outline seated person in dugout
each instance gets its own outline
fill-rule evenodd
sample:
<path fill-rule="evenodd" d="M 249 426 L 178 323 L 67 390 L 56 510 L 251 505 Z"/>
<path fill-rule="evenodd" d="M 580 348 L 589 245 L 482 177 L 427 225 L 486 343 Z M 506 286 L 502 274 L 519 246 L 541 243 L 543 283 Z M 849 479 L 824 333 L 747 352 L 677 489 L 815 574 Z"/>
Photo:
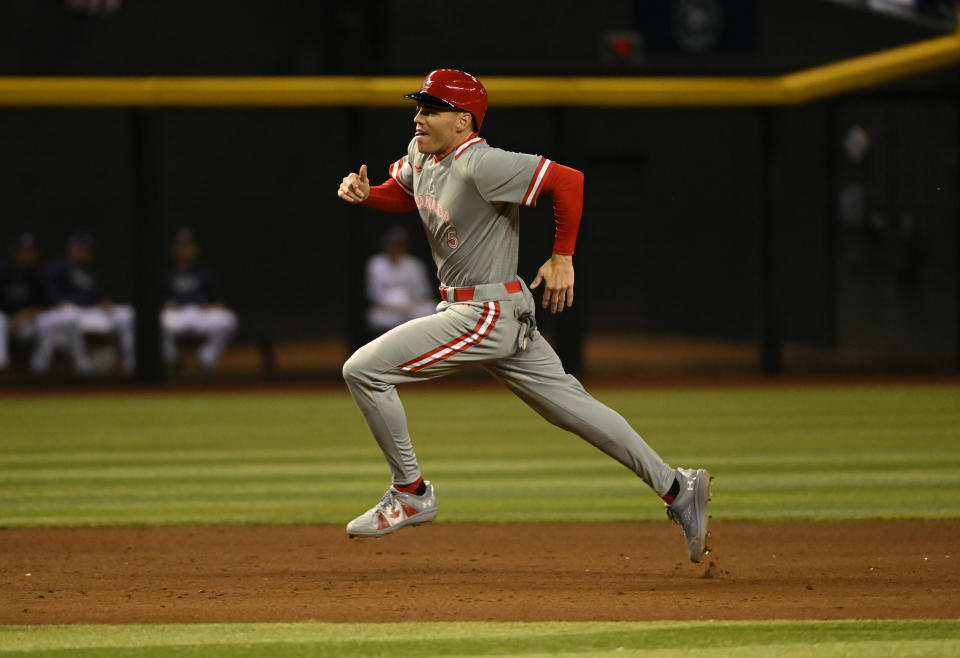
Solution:
<path fill-rule="evenodd" d="M 216 274 L 212 268 L 198 262 L 199 249 L 191 229 L 183 228 L 177 232 L 171 249 L 172 265 L 167 275 L 165 295 L 166 303 L 161 315 L 164 358 L 168 364 L 176 363 L 180 355 L 177 340 L 185 336 L 195 336 L 203 340 L 196 353 L 198 365 L 205 370 L 214 370 L 237 325 L 236 314 L 224 306 Z"/>
<path fill-rule="evenodd" d="M 41 340 L 39 336 L 55 333 L 55 328 L 48 323 L 40 322 L 46 304 L 43 281 L 38 265 L 38 252 L 35 237 L 29 233 L 23 233 L 13 243 L 10 250 L 10 260 L 8 264 L 0 264 L 0 372 L 10 368 L 10 344 L 15 341 L 24 345 L 32 345 L 31 369 L 35 372 L 44 372 L 50 368 L 50 356 L 42 354 L 39 349 L 40 345 L 52 343 L 50 339 Z"/>
<path fill-rule="evenodd" d="M 382 251 L 368 259 L 366 272 L 367 294 L 371 305 L 367 313 L 368 328 L 374 334 L 378 335 L 410 320 L 435 313 L 437 302 L 434 296 L 434 288 L 430 283 L 427 269 L 423 262 L 408 253 L 408 233 L 403 227 L 395 226 L 381 238 Z"/>
<path fill-rule="evenodd" d="M 53 347 L 65 347 L 76 371 L 82 374 L 112 370 L 113 356 L 103 363 L 93 360 L 83 337 L 87 335 L 103 337 L 119 344 L 125 373 L 133 372 L 135 365 L 135 314 L 132 306 L 114 303 L 104 292 L 92 270 L 94 259 L 94 240 L 89 233 L 76 233 L 67 240 L 65 259 L 53 263 L 47 268 L 46 291 L 51 307 L 45 318 L 60 328 L 61 338 Z"/>

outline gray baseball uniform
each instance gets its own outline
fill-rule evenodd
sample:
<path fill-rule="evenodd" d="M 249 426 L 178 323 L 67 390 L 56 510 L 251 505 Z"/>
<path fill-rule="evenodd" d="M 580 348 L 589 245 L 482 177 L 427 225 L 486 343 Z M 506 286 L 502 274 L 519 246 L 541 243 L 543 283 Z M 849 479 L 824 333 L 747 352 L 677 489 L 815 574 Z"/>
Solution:
<path fill-rule="evenodd" d="M 343 366 L 345 380 L 390 466 L 395 485 L 415 482 L 421 474 L 395 385 L 439 377 L 473 365 L 482 366 L 551 423 L 575 433 L 638 474 L 660 497 L 668 492 L 677 475 L 620 415 L 593 398 L 572 375 L 566 374 L 553 348 L 537 333 L 534 322 L 534 300 L 526 284 L 518 279 L 519 205 L 534 206 L 551 161 L 543 157 L 497 150 L 475 135 L 442 159 L 420 153 L 414 140 L 409 144 L 407 155 L 390 166 L 390 176 L 415 200 L 437 265 L 442 299 L 436 314 L 404 323 L 356 351 Z"/>

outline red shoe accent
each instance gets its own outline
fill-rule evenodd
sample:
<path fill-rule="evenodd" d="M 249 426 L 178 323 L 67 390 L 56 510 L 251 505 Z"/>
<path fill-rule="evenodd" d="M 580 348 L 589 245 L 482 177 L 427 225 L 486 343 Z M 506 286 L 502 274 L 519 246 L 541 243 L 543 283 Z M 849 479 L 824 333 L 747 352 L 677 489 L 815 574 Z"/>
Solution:
<path fill-rule="evenodd" d="M 403 510 L 408 518 L 413 516 L 419 513 L 419 511 L 404 503 L 400 501 L 400 505 Z"/>
<path fill-rule="evenodd" d="M 386 518 L 385 518 L 382 513 L 378 515 L 378 530 L 382 530 L 390 527 L 390 525 Z"/>
<path fill-rule="evenodd" d="M 399 491 L 407 493 L 415 494 L 418 489 L 424 482 L 422 476 L 414 482 L 409 484 L 404 485 L 400 485 L 394 484 L 393 488 Z"/>

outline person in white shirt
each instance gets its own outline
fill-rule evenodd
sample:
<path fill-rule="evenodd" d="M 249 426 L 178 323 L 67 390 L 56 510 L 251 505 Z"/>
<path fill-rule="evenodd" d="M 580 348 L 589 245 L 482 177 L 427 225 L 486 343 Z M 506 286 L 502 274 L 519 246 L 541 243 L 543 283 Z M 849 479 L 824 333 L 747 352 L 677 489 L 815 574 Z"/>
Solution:
<path fill-rule="evenodd" d="M 368 328 L 371 332 L 379 334 L 415 318 L 431 315 L 435 312 L 437 303 L 424 263 L 408 253 L 408 234 L 404 228 L 397 226 L 388 231 L 381 240 L 382 251 L 368 259 L 366 274 L 368 298 L 371 303 L 367 313 Z"/>

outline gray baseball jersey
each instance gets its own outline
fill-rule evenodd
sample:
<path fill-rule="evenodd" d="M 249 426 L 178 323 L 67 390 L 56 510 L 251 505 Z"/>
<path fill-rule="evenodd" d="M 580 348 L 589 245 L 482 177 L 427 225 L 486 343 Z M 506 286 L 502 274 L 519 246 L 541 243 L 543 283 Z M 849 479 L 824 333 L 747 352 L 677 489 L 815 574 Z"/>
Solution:
<path fill-rule="evenodd" d="M 419 152 L 415 140 L 409 142 L 407 155 L 390 166 L 390 175 L 415 201 L 431 246 L 440 281 L 447 286 L 462 286 L 509 281 L 516 278 L 519 240 L 519 205 L 535 205 L 542 181 L 551 163 L 548 159 L 533 155 L 510 152 L 490 147 L 482 138 L 477 136 L 468 140 L 443 159 Z"/>
<path fill-rule="evenodd" d="M 520 205 L 534 205 L 551 161 L 542 157 L 493 149 L 475 135 L 444 158 L 419 153 L 415 141 L 409 145 L 407 155 L 390 166 L 391 176 L 415 201 L 433 251 L 441 283 L 467 293 L 462 296 L 443 288 L 438 313 L 402 324 L 356 351 L 344 365 L 344 378 L 391 468 L 394 484 L 412 483 L 422 476 L 407 428 L 405 413 L 395 385 L 443 376 L 474 364 L 485 368 L 552 424 L 572 431 L 632 470 L 662 496 L 675 481 L 675 473 L 620 415 L 590 396 L 576 379 L 565 372 L 553 348 L 535 331 L 533 298 L 525 284 L 517 280 Z"/>

